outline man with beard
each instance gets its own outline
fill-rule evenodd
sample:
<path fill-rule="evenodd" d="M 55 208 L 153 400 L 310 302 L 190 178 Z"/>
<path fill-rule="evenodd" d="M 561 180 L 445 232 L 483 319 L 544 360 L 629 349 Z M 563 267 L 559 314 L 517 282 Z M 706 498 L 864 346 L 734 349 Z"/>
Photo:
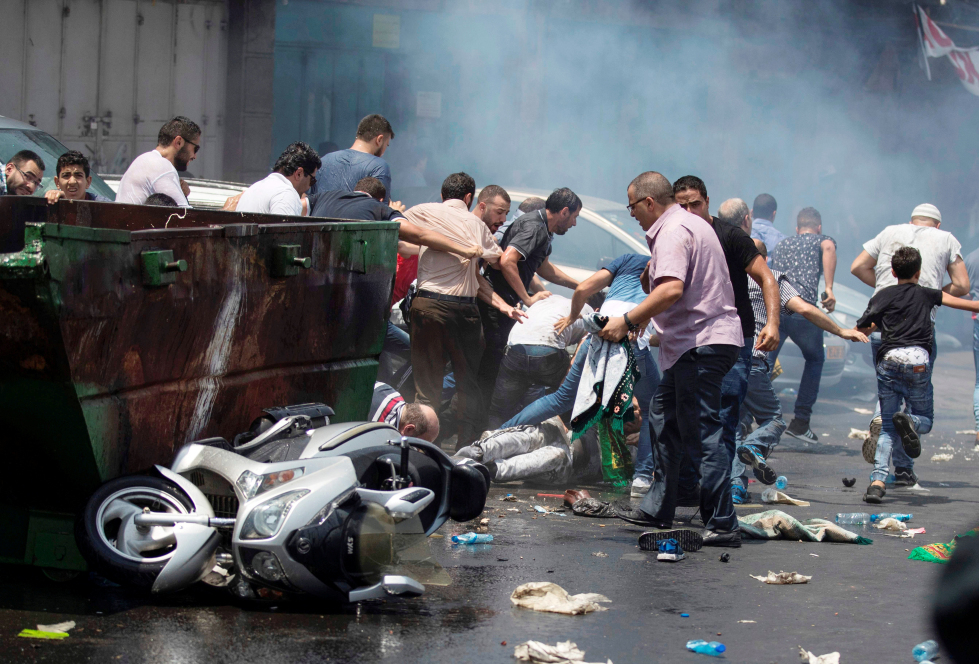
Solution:
<path fill-rule="evenodd" d="M 316 181 L 316 174 L 321 165 L 321 159 L 310 146 L 302 142 L 297 142 L 288 146 L 277 160 L 270 175 L 252 185 L 244 191 L 235 209 L 240 212 L 294 216 L 301 216 L 303 212 L 302 198 Z"/>
<path fill-rule="evenodd" d="M 156 148 L 135 158 L 120 181 L 116 202 L 139 205 L 144 204 L 147 198 L 154 193 L 162 193 L 171 197 L 182 207 L 190 207 L 187 198 L 189 186 L 180 179 L 178 173 L 186 172 L 189 163 L 194 160 L 201 146 L 201 130 L 197 124 L 183 116 L 176 116 L 160 129 Z"/>
<path fill-rule="evenodd" d="M 40 187 L 45 167 L 44 163 L 40 156 L 29 150 L 22 150 L 14 155 L 8 162 L 0 168 L 0 195 L 17 195 L 30 196 Z"/>
<path fill-rule="evenodd" d="M 506 221 L 510 209 L 511 201 L 507 191 L 498 185 L 488 185 L 480 190 L 477 200 L 472 212 L 486 224 L 491 234 L 495 234 Z"/>

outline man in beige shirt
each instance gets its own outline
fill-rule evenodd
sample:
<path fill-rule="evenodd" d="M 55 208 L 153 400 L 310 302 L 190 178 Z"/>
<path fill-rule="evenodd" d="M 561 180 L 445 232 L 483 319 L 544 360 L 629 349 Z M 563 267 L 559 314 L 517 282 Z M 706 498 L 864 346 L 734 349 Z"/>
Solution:
<path fill-rule="evenodd" d="M 511 318 L 518 320 L 525 315 L 502 300 L 478 271 L 478 261 L 423 247 L 418 258 L 418 290 L 412 304 L 410 315 L 411 358 L 416 390 L 416 402 L 439 409 L 446 361 L 451 361 L 458 392 L 458 422 L 446 422 L 446 431 L 458 433 L 457 446 L 469 444 L 478 437 L 482 403 L 477 374 L 485 343 L 476 297 L 492 305 Z M 500 259 L 502 253 L 483 221 L 469 211 L 476 190 L 474 178 L 465 173 L 455 173 L 446 178 L 441 189 L 443 202 L 422 204 L 407 210 L 404 216 L 410 223 L 436 231 L 451 240 L 464 245 L 477 245 L 483 249 L 482 259 L 493 264 Z"/>

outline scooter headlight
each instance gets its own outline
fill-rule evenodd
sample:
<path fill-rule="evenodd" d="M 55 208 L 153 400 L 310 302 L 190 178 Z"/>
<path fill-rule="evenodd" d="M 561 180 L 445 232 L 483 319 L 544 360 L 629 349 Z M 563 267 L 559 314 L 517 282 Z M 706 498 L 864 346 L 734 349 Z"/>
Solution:
<path fill-rule="evenodd" d="M 237 480 L 236 484 L 243 493 L 246 499 L 250 499 L 256 496 L 302 476 L 304 472 L 303 466 L 262 475 L 245 470 Z"/>
<path fill-rule="evenodd" d="M 240 538 L 244 540 L 259 539 L 265 539 L 273 537 L 279 532 L 292 506 L 300 499 L 309 493 L 309 489 L 284 493 L 257 505 L 246 517 L 241 528 Z"/>

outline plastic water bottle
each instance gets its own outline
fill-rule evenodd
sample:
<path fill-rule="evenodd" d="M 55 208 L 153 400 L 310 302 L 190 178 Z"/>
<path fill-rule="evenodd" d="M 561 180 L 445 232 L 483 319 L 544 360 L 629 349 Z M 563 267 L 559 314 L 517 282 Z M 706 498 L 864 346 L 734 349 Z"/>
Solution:
<path fill-rule="evenodd" d="M 837 524 L 844 525 L 865 525 L 871 523 L 870 515 L 867 513 L 837 513 L 836 520 Z"/>
<path fill-rule="evenodd" d="M 780 476 L 776 479 L 775 486 L 778 490 L 783 490 L 787 487 L 788 481 L 785 476 Z"/>
<path fill-rule="evenodd" d="M 934 640 L 927 640 L 927 641 L 920 643 L 913 648 L 912 655 L 916 662 L 923 662 L 931 659 L 938 655 L 939 649 L 938 643 Z"/>
<path fill-rule="evenodd" d="M 493 535 L 489 534 L 477 534 L 473 532 L 469 532 L 461 535 L 453 535 L 451 538 L 452 542 L 466 544 L 489 543 L 493 541 Z"/>
<path fill-rule="evenodd" d="M 768 487 L 762 492 L 761 497 L 761 501 L 764 503 L 773 503 L 777 501 L 777 490 L 771 487 Z"/>
<path fill-rule="evenodd" d="M 692 640 L 687 642 L 686 648 L 690 651 L 715 657 L 719 657 L 725 652 L 726 648 L 724 644 L 715 641 L 709 642 L 702 640 Z"/>
<path fill-rule="evenodd" d="M 909 522 L 913 518 L 913 514 L 887 513 L 882 513 L 878 514 L 875 514 L 870 517 L 872 524 L 887 518 L 892 518 L 902 522 Z"/>

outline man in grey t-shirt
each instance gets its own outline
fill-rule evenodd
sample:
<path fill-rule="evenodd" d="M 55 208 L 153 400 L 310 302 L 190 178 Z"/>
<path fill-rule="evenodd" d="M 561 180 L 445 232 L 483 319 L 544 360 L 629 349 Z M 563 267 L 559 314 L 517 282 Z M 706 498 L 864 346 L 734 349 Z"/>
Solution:
<path fill-rule="evenodd" d="M 943 290 L 953 296 L 962 297 L 970 290 L 970 277 L 961 253 L 961 245 L 951 233 L 940 230 L 941 213 L 933 204 L 922 204 L 913 209 L 910 223 L 888 226 L 866 244 L 851 266 L 851 273 L 865 283 L 875 288 L 875 294 L 898 283 L 891 270 L 891 259 L 895 251 L 904 246 L 914 247 L 920 252 L 922 261 L 919 284 L 924 287 Z M 881 428 L 879 401 L 870 425 L 870 434 L 863 445 L 863 457 L 870 463 L 874 463 L 876 444 Z M 893 450 L 896 480 L 902 484 L 915 484 L 913 473 L 903 477 L 900 470 L 911 467 L 905 462 L 902 446 L 895 446 Z M 879 330 L 870 335 L 874 358 L 881 343 L 881 336 Z M 938 351 L 934 346 L 930 357 L 932 366 Z M 946 272 L 952 281 L 943 286 Z"/>

